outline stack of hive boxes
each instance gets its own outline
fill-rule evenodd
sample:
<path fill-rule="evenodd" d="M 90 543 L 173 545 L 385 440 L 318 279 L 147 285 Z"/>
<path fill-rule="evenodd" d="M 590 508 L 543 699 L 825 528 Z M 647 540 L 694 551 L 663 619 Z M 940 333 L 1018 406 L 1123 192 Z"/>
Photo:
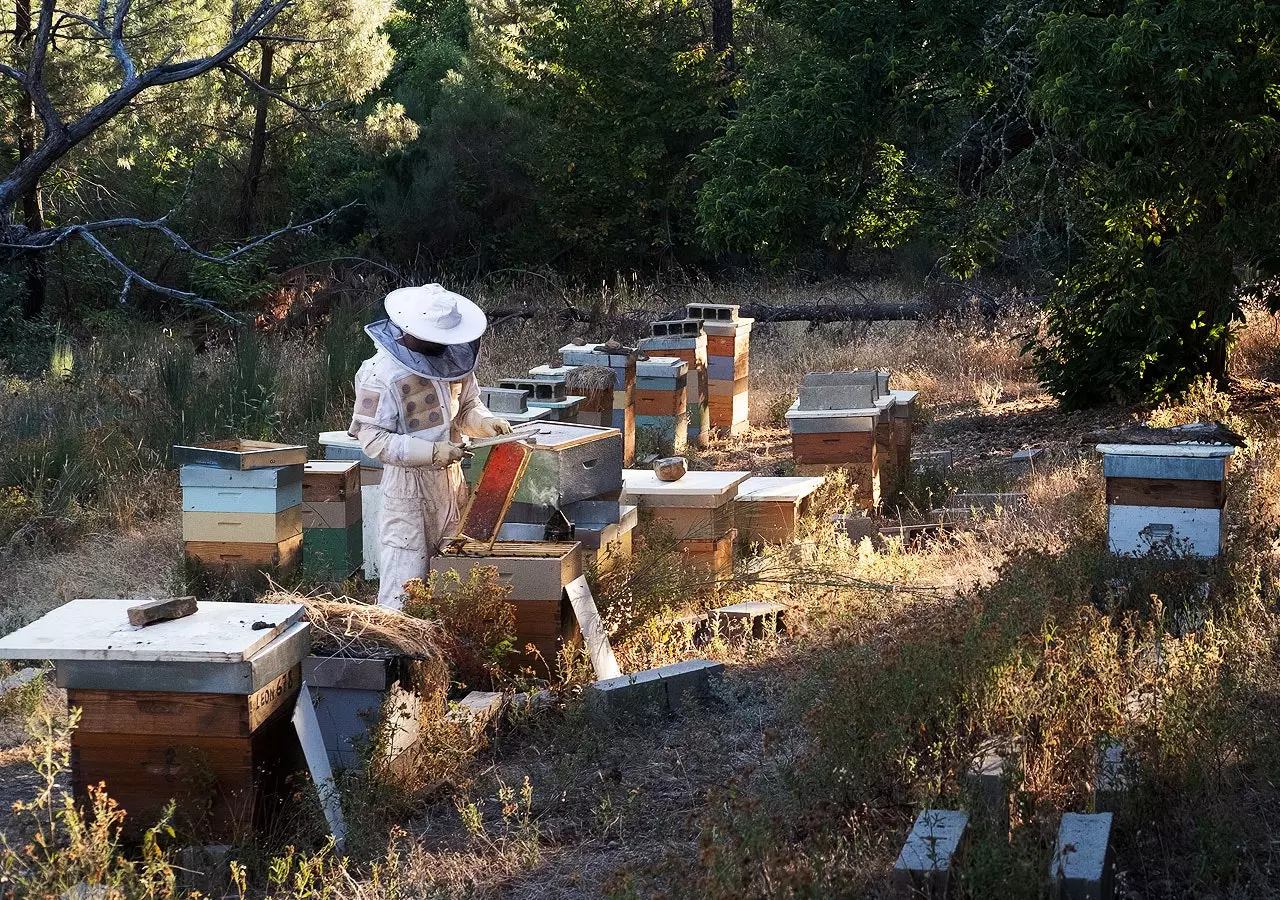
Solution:
<path fill-rule="evenodd" d="M 734 502 L 740 485 L 751 476 L 749 472 L 698 471 L 687 473 L 675 482 L 661 481 L 652 470 L 626 470 L 623 474 L 623 502 L 636 504 L 648 511 L 654 524 L 669 528 L 679 548 L 692 564 L 704 569 L 717 578 L 732 577 L 734 562 L 734 544 L 736 537 Z"/>
<path fill-rule="evenodd" d="M 617 429 L 549 422 L 530 430 L 531 455 L 498 535 L 500 541 L 534 542 L 548 540 L 548 524 L 555 535 L 561 514 L 573 527 L 573 539 L 582 543 L 583 565 L 593 565 L 605 572 L 631 557 L 631 533 L 639 517 L 635 508 L 623 505 L 619 499 L 622 486 L 622 438 Z M 467 477 L 473 484 L 487 459 L 489 448 L 477 448 Z"/>
<path fill-rule="evenodd" d="M 800 475 L 822 474 L 833 469 L 844 469 L 856 484 L 855 495 L 865 509 L 876 507 L 881 503 L 880 444 L 892 440 L 893 397 L 881 397 L 879 372 L 829 372 L 808 374 L 801 385 L 799 398 L 785 415 L 792 433 L 793 457 Z"/>
<path fill-rule="evenodd" d="M 739 317 L 739 306 L 724 304 L 688 304 L 687 318 L 702 320 L 707 339 L 708 389 L 711 427 L 725 430 L 731 434 L 739 434 L 747 429 L 749 422 L 749 342 L 754 319 Z"/>
<path fill-rule="evenodd" d="M 686 363 L 686 443 L 692 446 L 706 446 L 710 431 L 710 409 L 708 404 L 707 337 L 701 318 L 652 322 L 652 336 L 644 341 L 644 350 L 665 356 L 678 358 Z"/>
<path fill-rule="evenodd" d="M 383 466 L 381 462 L 365 455 L 357 439 L 345 431 L 320 432 L 319 441 L 324 450 L 326 460 L 356 461 L 359 465 L 362 527 L 362 549 L 363 569 L 366 579 L 378 578 L 379 545 L 380 539 L 381 480 Z"/>
<path fill-rule="evenodd" d="M 565 367 L 556 367 L 542 366 L 532 369 L 528 378 L 504 378 L 499 381 L 499 388 L 526 391 L 526 401 L 528 409 L 548 409 L 546 419 L 551 421 L 576 422 L 577 410 L 583 398 L 567 395 Z M 555 373 L 554 375 L 537 373 Z"/>
<path fill-rule="evenodd" d="M 888 385 L 890 378 L 890 372 L 868 370 L 852 374 L 864 377 L 870 382 L 874 379 L 877 395 L 874 404 L 880 412 L 875 425 L 875 435 L 880 475 L 880 494 L 883 501 L 896 493 L 899 477 L 896 454 L 893 443 L 893 423 L 896 410 L 896 400 Z"/>
<path fill-rule="evenodd" d="M 634 397 L 637 354 L 634 348 L 594 343 L 585 343 L 580 345 L 571 344 L 561 348 L 559 352 L 563 365 L 569 367 L 592 366 L 609 368 L 614 372 L 613 407 L 608 424 L 621 431 L 623 442 L 623 465 L 630 465 L 635 457 L 635 418 Z M 584 403 L 580 408 L 579 422 L 590 423 L 588 404 Z"/>
<path fill-rule="evenodd" d="M 181 464 L 180 479 L 183 490 L 183 536 L 187 560 L 233 580 L 256 579 L 257 573 L 266 571 L 279 578 L 295 573 L 302 558 L 302 485 L 306 448 L 247 441 L 224 441 L 198 447 L 174 447 L 174 459 Z"/>
<path fill-rule="evenodd" d="M 302 481 L 302 513 L 304 566 L 308 574 L 317 577 L 343 579 L 352 575 L 363 564 L 363 542 L 360 464 L 355 460 L 317 460 L 306 462 Z"/>
<path fill-rule="evenodd" d="M 1220 444 L 1180 444 L 1162 445 L 1098 444 L 1097 451 L 1102 454 L 1106 488 L 1110 552 L 1120 555 L 1145 555 L 1153 551 L 1199 557 L 1216 557 L 1222 552 L 1226 501 L 1226 477 L 1234 447 Z"/>
<path fill-rule="evenodd" d="M 680 453 L 687 446 L 687 396 L 688 364 L 679 358 L 666 356 L 656 356 L 638 360 L 636 366 L 636 386 L 634 398 L 636 429 L 647 429 L 662 453 Z"/>

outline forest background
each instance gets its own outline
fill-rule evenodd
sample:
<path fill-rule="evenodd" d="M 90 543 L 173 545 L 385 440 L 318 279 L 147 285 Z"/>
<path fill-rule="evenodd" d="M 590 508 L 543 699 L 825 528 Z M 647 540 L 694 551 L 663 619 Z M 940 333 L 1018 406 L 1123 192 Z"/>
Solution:
<path fill-rule="evenodd" d="M 1043 327 L 1028 338 L 1039 377 L 1068 407 L 1175 395 L 1203 374 L 1224 378 L 1234 325 L 1251 299 L 1275 304 L 1279 214 L 1280 6 L 1265 3 L 1038 0 L 841 0 L 679 0 L 281 0 L 277 3 L 7 0 L 0 8 L 0 306 L 2 355 L 16 371 L 48 366 L 51 348 L 68 329 L 96 333 L 137 318 L 188 327 L 254 317 L 286 285 L 373 274 L 469 281 L 514 270 L 585 281 L 678 272 L 684 277 L 901 275 L 923 295 L 990 278 L 1041 305 Z"/>

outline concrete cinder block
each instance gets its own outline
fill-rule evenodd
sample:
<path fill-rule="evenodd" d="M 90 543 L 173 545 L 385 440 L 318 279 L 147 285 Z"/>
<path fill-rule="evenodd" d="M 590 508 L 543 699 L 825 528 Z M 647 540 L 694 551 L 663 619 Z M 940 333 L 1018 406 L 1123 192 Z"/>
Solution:
<path fill-rule="evenodd" d="M 1025 449 L 1014 452 L 1009 459 L 1009 467 L 1012 472 L 1019 475 L 1029 474 L 1038 467 L 1043 466 L 1046 461 L 1045 451 L 1041 449 Z"/>
<path fill-rule="evenodd" d="M 716 608 L 712 612 L 712 616 L 722 619 L 731 637 L 740 637 L 748 635 L 756 639 L 762 638 L 771 630 L 781 633 L 786 632 L 785 615 L 788 609 L 784 604 L 765 602 L 744 602 Z"/>
<path fill-rule="evenodd" d="M 692 698 L 704 696 L 709 692 L 711 680 L 721 677 L 724 671 L 724 664 L 706 660 L 693 660 L 595 682 L 588 686 L 585 693 L 588 712 L 591 717 L 598 720 L 625 720 L 663 715 L 679 709 L 682 704 Z"/>
<path fill-rule="evenodd" d="M 936 450 L 912 454 L 910 464 L 912 474 L 922 474 L 928 472 L 935 472 L 943 474 L 949 473 L 953 467 L 953 450 Z"/>
<path fill-rule="evenodd" d="M 510 413 L 522 413 L 528 410 L 528 399 L 529 395 L 527 391 L 518 389 L 494 387 L 480 387 L 481 401 L 492 412 L 499 415 Z"/>
<path fill-rule="evenodd" d="M 0 697 L 9 692 L 23 688 L 44 675 L 49 670 L 29 667 L 20 670 L 13 674 L 0 679 Z"/>
<path fill-rule="evenodd" d="M 983 743 L 963 776 L 963 780 L 968 793 L 972 796 L 976 810 L 991 818 L 999 830 L 1007 833 L 1010 822 L 1010 792 L 1011 780 L 1020 764 L 1020 747 L 1018 742 L 1001 739 L 992 739 Z"/>
<path fill-rule="evenodd" d="M 449 721 L 465 726 L 471 730 L 477 732 L 485 728 L 502 711 L 505 696 L 500 692 L 471 691 L 463 699 L 452 705 L 446 717 Z"/>
<path fill-rule="evenodd" d="M 919 814 L 894 865 L 891 878 L 895 894 L 902 897 L 946 897 L 953 869 L 963 855 L 969 820 L 968 814 L 960 811 L 926 809 Z"/>
<path fill-rule="evenodd" d="M 735 304 L 721 304 L 699 303 L 697 304 L 688 304 L 686 308 L 687 318 L 723 323 L 731 323 L 739 321 L 739 314 L 740 306 Z"/>
<path fill-rule="evenodd" d="M 671 338 L 696 337 L 703 332 L 702 318 L 686 318 L 677 320 L 659 321 L 651 323 L 651 333 L 654 338 L 673 337 Z M 649 341 L 645 341 L 645 347 L 651 346 Z"/>
<path fill-rule="evenodd" d="M 1132 766 L 1128 760 L 1122 743 L 1114 740 L 1105 740 L 1096 748 L 1093 796 L 1093 805 L 1096 812 L 1116 812 L 1123 804 L 1133 782 Z"/>
<path fill-rule="evenodd" d="M 858 410 L 874 407 L 878 395 L 874 385 L 864 384 L 827 384 L 809 385 L 807 376 L 806 381 L 799 389 L 799 410 Z"/>
<path fill-rule="evenodd" d="M 1114 867 L 1110 843 L 1112 817 L 1110 813 L 1089 814 L 1065 813 L 1062 819 L 1049 872 L 1053 897 L 1057 900 L 1110 900 L 1114 895 Z"/>

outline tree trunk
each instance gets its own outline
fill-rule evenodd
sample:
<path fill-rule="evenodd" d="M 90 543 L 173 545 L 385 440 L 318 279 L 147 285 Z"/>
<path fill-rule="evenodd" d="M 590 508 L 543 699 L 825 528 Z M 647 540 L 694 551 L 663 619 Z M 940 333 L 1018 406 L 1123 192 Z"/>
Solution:
<path fill-rule="evenodd" d="M 47 269 L 43 253 L 27 253 L 26 259 L 25 294 L 22 304 L 22 313 L 25 319 L 34 319 L 42 313 L 46 297 Z M 35 133 L 37 117 L 34 101 L 24 93 L 17 105 L 18 147 L 18 162 L 31 157 L 37 143 Z M 30 234 L 44 228 L 43 200 L 39 180 L 34 180 L 21 197 L 24 224 Z M 14 42 L 19 51 L 32 37 L 30 0 L 15 0 Z"/>
<path fill-rule="evenodd" d="M 254 210 L 259 192 L 267 142 L 267 116 L 270 99 L 264 92 L 258 92 L 255 105 L 255 115 L 249 159 L 246 169 L 242 195 L 239 222 L 241 233 L 248 233 L 254 224 Z M 264 40 L 261 45 L 261 57 L 258 84 L 269 89 L 272 75 L 274 48 L 270 42 Z"/>

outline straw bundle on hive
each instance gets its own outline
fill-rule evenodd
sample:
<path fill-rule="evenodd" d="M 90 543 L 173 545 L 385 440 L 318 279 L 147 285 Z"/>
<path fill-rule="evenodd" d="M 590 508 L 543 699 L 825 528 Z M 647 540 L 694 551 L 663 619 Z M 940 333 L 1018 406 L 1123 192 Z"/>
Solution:
<path fill-rule="evenodd" d="M 566 392 L 574 394 L 582 394 L 601 391 L 614 388 L 615 382 L 615 375 L 613 370 L 606 366 L 599 366 L 590 365 L 576 367 L 566 374 Z"/>
<path fill-rule="evenodd" d="M 261 598 L 259 602 L 299 604 L 305 607 L 307 619 L 314 631 L 313 650 L 314 655 L 380 659 L 407 657 L 420 663 L 413 667 L 415 688 L 423 697 L 436 696 L 443 698 L 449 684 L 449 670 L 439 644 L 441 633 L 437 623 L 407 615 L 397 610 L 336 598 L 307 596 L 277 589 Z"/>

